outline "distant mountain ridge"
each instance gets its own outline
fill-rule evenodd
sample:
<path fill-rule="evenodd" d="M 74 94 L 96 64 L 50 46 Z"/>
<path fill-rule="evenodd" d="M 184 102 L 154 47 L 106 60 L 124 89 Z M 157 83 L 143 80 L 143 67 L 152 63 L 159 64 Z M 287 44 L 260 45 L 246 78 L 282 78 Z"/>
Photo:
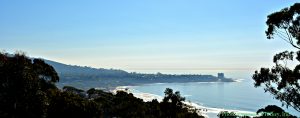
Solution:
<path fill-rule="evenodd" d="M 53 66 L 58 73 L 63 75 L 68 74 L 86 75 L 92 75 L 105 76 L 103 77 L 107 76 L 120 77 L 128 75 L 129 73 L 123 70 L 115 69 L 110 69 L 98 68 L 100 69 L 85 66 L 71 65 L 64 64 L 62 63 L 49 60 L 44 59 L 45 62 Z"/>

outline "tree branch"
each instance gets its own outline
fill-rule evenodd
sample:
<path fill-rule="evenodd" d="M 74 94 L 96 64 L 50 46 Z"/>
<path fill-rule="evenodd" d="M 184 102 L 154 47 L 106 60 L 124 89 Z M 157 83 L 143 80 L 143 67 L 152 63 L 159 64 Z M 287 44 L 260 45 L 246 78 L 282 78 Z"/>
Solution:
<path fill-rule="evenodd" d="M 290 44 L 294 47 L 298 49 L 300 49 L 300 47 L 295 45 L 293 42 L 293 40 L 289 33 L 286 29 L 285 27 L 285 31 L 288 37 Z"/>

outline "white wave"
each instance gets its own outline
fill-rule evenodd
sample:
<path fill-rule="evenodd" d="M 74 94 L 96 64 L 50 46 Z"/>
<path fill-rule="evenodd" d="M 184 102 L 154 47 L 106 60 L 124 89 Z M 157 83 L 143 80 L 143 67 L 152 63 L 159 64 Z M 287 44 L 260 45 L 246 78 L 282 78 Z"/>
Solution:
<path fill-rule="evenodd" d="M 216 118 L 218 114 L 222 111 L 234 112 L 235 113 L 240 115 L 244 115 L 248 114 L 249 115 L 253 115 L 254 117 L 255 113 L 255 112 L 248 111 L 238 110 L 229 109 L 219 108 L 206 107 L 198 104 L 197 103 L 189 102 L 184 102 L 184 103 L 193 107 L 197 109 L 199 109 L 200 114 L 204 115 L 205 117 L 212 118 Z"/>
<path fill-rule="evenodd" d="M 159 84 L 157 85 L 163 84 L 167 84 L 165 83 L 152 83 L 155 84 Z"/>
<path fill-rule="evenodd" d="M 233 81 L 238 82 L 242 82 L 246 79 L 236 79 Z"/>
<path fill-rule="evenodd" d="M 193 95 L 191 95 L 182 95 L 185 97 L 189 97 Z"/>
<path fill-rule="evenodd" d="M 147 102 L 150 101 L 154 100 L 155 99 L 160 102 L 162 101 L 163 97 L 158 95 L 147 93 L 132 93 L 135 97 L 143 99 L 143 101 Z"/>
<path fill-rule="evenodd" d="M 119 86 L 117 87 L 113 90 L 110 91 L 111 93 L 116 94 L 118 90 L 119 91 L 122 91 L 130 93 L 132 93 L 132 89 L 129 89 L 133 86 Z"/>
<path fill-rule="evenodd" d="M 190 82 L 193 83 L 197 83 L 204 84 L 211 83 L 209 84 L 218 83 L 225 83 L 223 82 Z"/>

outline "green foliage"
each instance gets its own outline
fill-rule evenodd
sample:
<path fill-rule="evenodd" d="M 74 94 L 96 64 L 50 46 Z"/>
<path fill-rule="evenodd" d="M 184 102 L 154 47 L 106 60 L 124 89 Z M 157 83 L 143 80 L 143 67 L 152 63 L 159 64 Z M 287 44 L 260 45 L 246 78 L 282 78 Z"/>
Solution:
<path fill-rule="evenodd" d="M 296 54 L 291 51 L 285 51 L 275 55 L 273 58 L 273 63 L 276 65 L 271 68 L 261 68 L 260 71 L 255 71 L 255 74 L 253 74 L 254 86 L 257 87 L 263 86 L 265 91 L 271 93 L 276 99 L 281 101 L 283 106 L 289 107 L 290 106 L 294 108 L 295 110 L 300 111 L 300 64 L 296 65 L 295 69 L 290 69 L 288 65 L 287 65 L 289 61 L 293 61 L 295 55 L 298 62 L 300 61 L 300 50 Z M 275 12 L 269 15 L 266 23 L 268 27 L 265 33 L 268 39 L 271 39 L 277 36 L 290 44 L 297 49 L 300 49 L 300 3 L 296 3 L 289 7 L 283 9 L 277 12 Z M 256 114 L 262 114 L 263 115 L 257 118 L 265 118 L 274 117 L 269 115 L 271 114 L 276 115 L 275 117 L 284 117 L 293 118 L 295 117 L 285 112 L 281 108 L 274 105 L 270 105 L 266 107 L 258 110 Z M 283 114 L 288 116 L 279 116 Z"/>
<path fill-rule="evenodd" d="M 102 106 L 103 110 L 104 117 L 132 117 L 153 118 L 202 118 L 204 117 L 198 115 L 195 111 L 191 112 L 190 112 L 188 108 L 184 108 L 183 106 L 179 106 L 171 102 L 160 102 L 160 104 L 157 100 L 153 100 L 150 102 L 143 102 L 143 100 L 135 97 L 131 93 L 127 93 L 122 91 L 118 91 L 116 95 L 113 95 L 102 91 L 98 89 L 96 93 L 94 88 L 87 91 L 89 92 L 94 91 L 92 96 L 96 96 L 97 97 L 93 100 L 98 103 Z M 98 94 L 99 95 L 95 95 L 95 93 Z M 179 98 L 181 98 L 180 95 Z M 170 90 L 172 89 L 167 89 Z"/>
<path fill-rule="evenodd" d="M 50 99 L 47 113 L 49 118 L 56 118 L 60 117 L 67 118 L 67 117 L 74 118 L 98 118 L 101 116 L 101 112 L 102 112 L 100 107 L 96 102 L 92 101 L 90 101 L 81 97 L 78 95 L 71 92 L 65 91 L 67 92 L 61 92 L 58 90 L 52 90 L 54 89 L 50 90 L 49 89 L 48 96 Z"/>
<path fill-rule="evenodd" d="M 48 103 L 47 93 L 45 92 L 47 88 L 56 88 L 53 83 L 59 80 L 57 74 L 51 66 L 44 63 L 39 59 L 34 59 L 33 61 L 25 56 L 20 54 L 16 54 L 11 56 L 8 56 L 4 54 L 0 54 L 0 78 L 1 76 L 0 83 L 0 117 L 27 117 L 36 118 L 45 117 L 47 109 Z"/>
<path fill-rule="evenodd" d="M 296 65 L 295 69 L 290 69 L 286 62 L 293 61 L 295 53 L 288 51 L 284 51 L 274 56 L 273 61 L 275 65 L 271 68 L 261 68 L 260 71 L 256 71 L 252 78 L 255 81 L 254 86 L 257 87 L 264 86 L 264 91 L 270 93 L 277 99 L 281 101 L 284 106 L 288 107 L 292 106 L 295 110 L 300 111 L 300 64 Z M 290 7 L 282 9 L 283 10 L 270 14 L 266 23 L 267 23 L 268 27 L 266 34 L 268 39 L 274 38 L 274 36 L 278 36 L 289 43 L 297 49 L 300 49 L 300 3 L 296 3 Z M 298 63 L 300 60 L 300 51 L 297 50 L 296 57 Z"/>
<path fill-rule="evenodd" d="M 225 111 L 221 111 L 218 115 L 219 118 L 236 118 L 239 116 L 235 114 L 237 113 Z"/>
<path fill-rule="evenodd" d="M 255 113 L 260 114 L 260 116 L 258 117 L 255 118 L 270 118 L 277 117 L 292 118 L 297 118 L 297 117 L 290 114 L 286 112 L 282 109 L 279 107 L 275 105 L 269 105 L 264 108 L 260 109 Z"/>
<path fill-rule="evenodd" d="M 289 43 L 296 48 L 299 49 L 300 41 L 300 21 L 300 3 L 296 3 L 290 7 L 282 9 L 281 11 L 273 13 L 269 15 L 266 23 L 268 26 L 266 33 L 268 39 L 274 38 L 274 34 L 275 35 L 283 39 Z M 296 41 L 296 43 L 293 42 Z"/>
<path fill-rule="evenodd" d="M 172 102 L 170 103 L 174 106 L 182 107 L 183 103 L 181 102 L 185 101 L 185 99 L 183 96 L 182 98 L 179 91 L 177 91 L 174 93 L 173 94 L 173 90 L 169 88 L 166 88 L 165 93 L 164 91 L 165 95 L 165 98 L 164 96 L 163 102 Z"/>
<path fill-rule="evenodd" d="M 62 90 L 58 89 L 54 84 L 59 81 L 59 77 L 53 67 L 47 64 L 42 59 L 36 59 L 32 60 L 21 54 L 9 55 L 0 53 L 0 118 L 56 118 L 62 117 L 79 118 L 98 118 L 102 117 L 106 118 L 117 117 L 128 118 L 126 117 L 147 118 L 204 118 L 198 115 L 195 111 L 192 112 L 183 105 L 184 98 L 180 96 L 179 92 L 173 93 L 171 88 L 166 90 L 166 95 L 163 102 L 159 103 L 156 99 L 150 102 L 143 102 L 143 100 L 135 97 L 131 94 L 120 91 L 115 95 L 94 88 L 90 89 L 86 92 L 82 90 L 69 86 L 65 86 Z"/>

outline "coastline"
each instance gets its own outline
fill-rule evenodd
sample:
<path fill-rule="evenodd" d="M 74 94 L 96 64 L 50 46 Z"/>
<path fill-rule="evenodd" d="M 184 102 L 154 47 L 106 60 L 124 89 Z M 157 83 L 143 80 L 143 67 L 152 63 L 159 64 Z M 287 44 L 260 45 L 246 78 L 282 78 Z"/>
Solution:
<path fill-rule="evenodd" d="M 126 87 L 131 87 L 145 85 L 159 84 L 163 84 L 174 83 L 174 84 L 179 83 L 177 84 L 186 83 L 226 83 L 237 82 L 241 82 L 245 79 L 232 79 L 232 81 L 199 81 L 193 82 L 195 81 L 187 82 L 156 82 L 142 83 L 128 84 L 126 85 L 112 86 L 106 89 L 110 90 L 108 91 L 113 91 L 118 88 L 121 89 L 119 88 Z"/>
<path fill-rule="evenodd" d="M 246 115 L 257 116 L 254 114 L 256 114 L 255 112 L 239 110 L 228 109 L 218 108 L 209 107 L 203 106 L 193 102 L 189 101 L 182 102 L 192 109 L 196 109 L 196 111 L 198 114 L 203 116 L 207 118 L 213 118 L 217 117 L 218 114 L 222 111 L 233 112 L 240 115 Z M 155 94 L 148 93 L 138 92 L 133 89 L 134 86 L 119 86 L 109 92 L 113 92 L 111 93 L 116 94 L 117 91 L 123 91 L 128 93 L 132 93 L 135 97 L 142 99 L 144 102 L 151 101 L 154 99 L 156 99 L 160 102 L 162 101 L 163 97 Z M 164 84 L 162 83 L 157 83 L 160 84 Z"/>

